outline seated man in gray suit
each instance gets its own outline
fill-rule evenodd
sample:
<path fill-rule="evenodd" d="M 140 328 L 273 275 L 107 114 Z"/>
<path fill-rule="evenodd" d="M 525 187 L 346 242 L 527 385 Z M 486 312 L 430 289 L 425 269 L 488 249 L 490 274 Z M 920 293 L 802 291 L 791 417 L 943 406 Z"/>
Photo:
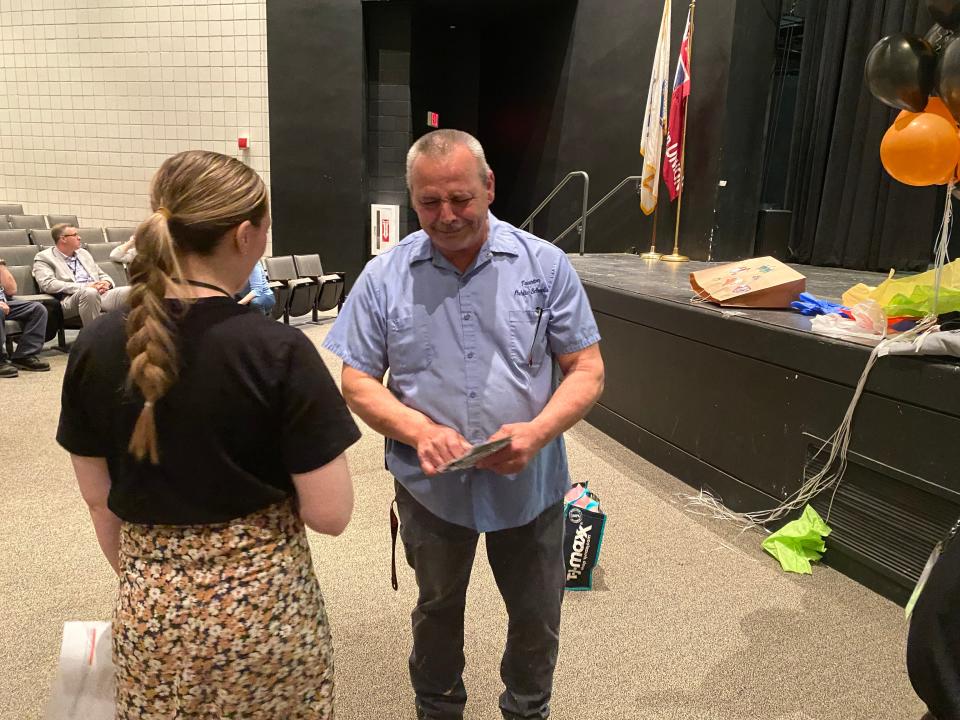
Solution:
<path fill-rule="evenodd" d="M 103 313 L 124 304 L 129 291 L 129 287 L 115 288 L 109 275 L 101 270 L 88 251 L 81 248 L 82 239 L 76 228 L 65 224 L 57 224 L 50 229 L 56 246 L 39 252 L 35 257 L 33 265 L 33 274 L 41 291 L 56 296 L 61 302 L 65 318 L 80 316 L 83 327 Z"/>

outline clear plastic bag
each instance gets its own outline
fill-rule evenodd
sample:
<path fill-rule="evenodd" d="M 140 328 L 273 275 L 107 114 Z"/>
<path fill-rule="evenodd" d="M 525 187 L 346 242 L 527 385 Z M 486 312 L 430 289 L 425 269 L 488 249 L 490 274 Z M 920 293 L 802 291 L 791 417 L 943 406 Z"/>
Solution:
<path fill-rule="evenodd" d="M 929 288 L 929 293 L 920 292 L 931 299 L 935 276 L 935 269 L 918 274 L 895 279 L 893 269 L 887 279 L 875 287 L 859 284 L 852 287 L 843 294 L 843 305 L 851 307 L 867 300 L 873 300 L 886 311 L 889 317 L 896 317 L 897 313 L 889 312 L 888 307 L 895 296 L 901 295 L 908 299 L 913 296 L 915 288 Z M 944 265 L 941 280 L 941 299 L 945 295 L 944 290 L 952 290 L 960 292 L 960 259 Z M 921 307 L 915 311 L 925 315 L 932 307 L 928 304 L 925 312 Z M 941 306 L 940 311 L 946 311 Z"/>

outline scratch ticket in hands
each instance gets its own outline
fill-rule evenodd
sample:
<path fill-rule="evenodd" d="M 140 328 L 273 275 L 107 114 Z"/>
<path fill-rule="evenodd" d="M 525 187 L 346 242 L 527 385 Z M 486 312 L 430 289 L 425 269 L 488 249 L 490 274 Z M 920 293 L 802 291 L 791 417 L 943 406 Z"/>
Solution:
<path fill-rule="evenodd" d="M 445 465 L 438 468 L 438 472 L 445 472 L 465 470 L 473 467 L 481 460 L 495 453 L 510 444 L 512 438 L 510 436 L 475 445 L 463 455 L 457 458 Z"/>

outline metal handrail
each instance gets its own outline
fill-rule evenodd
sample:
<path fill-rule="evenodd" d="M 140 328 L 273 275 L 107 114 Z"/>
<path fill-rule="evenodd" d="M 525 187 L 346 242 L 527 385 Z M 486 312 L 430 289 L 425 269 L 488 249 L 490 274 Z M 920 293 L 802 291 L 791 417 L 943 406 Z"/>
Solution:
<path fill-rule="evenodd" d="M 639 181 L 643 180 L 642 176 L 629 176 L 625 178 L 594 205 L 587 210 L 586 217 L 587 217 L 604 204 L 604 203 L 627 183 L 632 180 L 638 181 L 638 195 L 639 193 Z M 572 230 L 582 221 L 576 220 L 551 242 L 557 244 Z M 581 244 L 581 256 L 583 253 L 583 247 Z"/>
<path fill-rule="evenodd" d="M 557 194 L 566 184 L 570 180 L 575 176 L 579 176 L 583 178 L 583 190 L 582 209 L 580 220 L 575 222 L 574 225 L 580 224 L 581 230 L 580 251 L 580 255 L 584 255 L 584 251 L 586 232 L 586 218 L 588 214 L 589 176 L 585 171 L 572 171 L 565 176 L 559 183 L 530 215 L 527 219 L 522 222 L 519 227 L 532 233 L 533 221 L 536 216 Z"/>

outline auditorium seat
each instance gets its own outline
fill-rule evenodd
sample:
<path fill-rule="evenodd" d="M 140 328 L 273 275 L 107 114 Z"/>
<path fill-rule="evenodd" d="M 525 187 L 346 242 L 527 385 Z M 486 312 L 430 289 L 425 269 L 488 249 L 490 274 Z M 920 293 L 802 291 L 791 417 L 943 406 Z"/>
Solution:
<path fill-rule="evenodd" d="M 18 291 L 15 298 L 19 300 L 35 300 L 43 303 L 48 313 L 47 327 L 45 333 L 45 341 L 51 340 L 61 332 L 62 311 L 58 300 L 52 296 L 40 292 L 32 273 L 32 255 L 27 264 L 13 264 L 9 255 L 2 255 L 8 261 L 8 269 L 17 283 Z M 23 258 L 15 258 L 19 260 L 27 258 L 25 254 Z M 37 248 L 33 247 L 34 253 Z M 10 348 L 8 343 L 8 354 Z"/>
<path fill-rule="evenodd" d="M 136 227 L 107 227 L 105 230 L 106 238 L 107 242 L 126 242 L 136 232 Z"/>
<path fill-rule="evenodd" d="M 37 245 L 19 245 L 3 248 L 0 252 L 0 257 L 4 258 L 9 266 L 16 266 L 23 265 L 32 267 L 34 257 L 40 249 Z"/>
<path fill-rule="evenodd" d="M 22 333 L 22 327 L 20 323 L 12 320 L 4 319 L 5 343 L 5 350 L 7 358 L 12 357 L 14 350 L 14 342 Z"/>
<path fill-rule="evenodd" d="M 78 227 L 77 230 L 81 237 L 83 243 L 86 245 L 104 243 L 103 227 Z"/>
<path fill-rule="evenodd" d="M 87 244 L 86 248 L 103 271 L 107 273 L 111 278 L 115 287 L 123 287 L 129 285 L 129 280 L 125 266 L 121 263 L 110 260 L 110 254 L 112 250 L 122 244 L 118 242 L 106 242 L 106 243 Z"/>
<path fill-rule="evenodd" d="M 317 312 L 330 310 L 336 307 L 338 311 L 342 305 L 345 286 L 345 278 L 342 272 L 324 274 L 319 254 L 310 254 L 308 255 L 295 255 L 294 260 L 297 271 L 298 277 L 312 279 L 318 287 L 313 307 L 313 321 L 317 320 Z"/>
<path fill-rule="evenodd" d="M 37 228 L 27 231 L 33 244 L 43 248 L 51 247 L 53 243 L 52 235 L 50 229 L 35 229 Z"/>
<path fill-rule="evenodd" d="M 7 219 L 11 228 L 22 229 L 47 228 L 46 221 L 43 215 L 24 215 L 8 214 Z"/>
<path fill-rule="evenodd" d="M 0 203 L 0 215 L 4 218 L 8 215 L 24 215 L 24 212 L 22 204 L 8 203 Z"/>
<path fill-rule="evenodd" d="M 30 240 L 29 235 L 27 230 L 19 229 L 0 229 L 0 247 L 5 247 L 23 245 L 30 245 Z"/>
<path fill-rule="evenodd" d="M 311 313 L 318 288 L 311 280 L 298 278 L 294 261 L 292 256 L 266 258 L 264 262 L 269 280 L 280 284 L 272 287 L 277 301 L 272 316 L 277 317 L 282 316 L 285 323 L 289 323 L 289 317 L 305 315 Z"/>
<path fill-rule="evenodd" d="M 116 242 L 95 242 L 93 243 L 85 243 L 86 248 L 96 262 L 100 263 L 110 261 L 110 253 L 122 243 Z"/>
<path fill-rule="evenodd" d="M 70 226 L 77 227 L 79 223 L 78 217 L 75 215 L 48 215 L 46 216 L 48 223 L 48 227 L 52 227 L 58 224 L 66 224 Z"/>
<path fill-rule="evenodd" d="M 98 262 L 100 268 L 109 275 L 115 287 L 124 287 L 129 285 L 129 280 L 125 266 L 121 263 L 109 260 Z"/>

